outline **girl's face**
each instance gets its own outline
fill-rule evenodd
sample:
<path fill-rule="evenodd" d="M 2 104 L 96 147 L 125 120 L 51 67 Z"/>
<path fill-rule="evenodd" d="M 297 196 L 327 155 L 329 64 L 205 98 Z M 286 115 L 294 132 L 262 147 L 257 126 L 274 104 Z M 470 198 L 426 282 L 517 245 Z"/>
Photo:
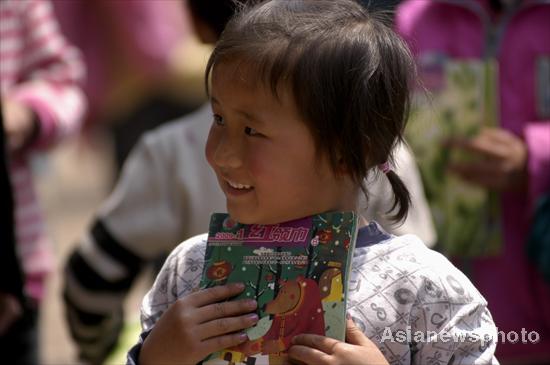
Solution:
<path fill-rule="evenodd" d="M 212 76 L 211 100 L 214 118 L 206 146 L 206 156 L 216 175 L 227 200 L 228 213 L 237 221 L 248 224 L 274 224 L 332 210 L 354 210 L 357 193 L 357 189 L 346 173 L 336 178 L 325 156 L 317 157 L 313 138 L 308 128 L 300 116 L 289 93 L 282 92 L 279 100 L 267 89 L 254 82 L 254 75 L 245 71 L 247 65 L 231 62 L 215 65 Z"/>

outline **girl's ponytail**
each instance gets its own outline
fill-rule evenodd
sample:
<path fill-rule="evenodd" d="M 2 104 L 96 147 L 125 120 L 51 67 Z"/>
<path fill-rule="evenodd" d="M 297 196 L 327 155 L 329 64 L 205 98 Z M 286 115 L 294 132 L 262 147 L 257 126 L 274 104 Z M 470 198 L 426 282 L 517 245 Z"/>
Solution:
<path fill-rule="evenodd" d="M 390 216 L 390 219 L 396 222 L 402 222 L 406 217 L 411 204 L 410 194 L 407 188 L 401 179 L 393 170 L 389 169 L 385 174 L 389 181 L 391 185 L 394 195 L 394 199 L 392 207 L 385 213 L 388 214 L 393 211 L 398 207 L 398 211 L 394 215 Z"/>

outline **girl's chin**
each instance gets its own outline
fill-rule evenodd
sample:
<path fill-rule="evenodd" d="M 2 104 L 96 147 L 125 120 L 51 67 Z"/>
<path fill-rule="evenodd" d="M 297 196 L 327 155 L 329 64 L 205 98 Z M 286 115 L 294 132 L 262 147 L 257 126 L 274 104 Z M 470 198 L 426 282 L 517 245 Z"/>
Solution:
<path fill-rule="evenodd" d="M 257 219 L 259 218 L 257 214 L 253 213 L 251 209 L 248 209 L 244 207 L 237 207 L 233 206 L 229 201 L 227 207 L 227 211 L 231 219 L 239 223 L 244 224 L 267 224 L 261 219 Z"/>

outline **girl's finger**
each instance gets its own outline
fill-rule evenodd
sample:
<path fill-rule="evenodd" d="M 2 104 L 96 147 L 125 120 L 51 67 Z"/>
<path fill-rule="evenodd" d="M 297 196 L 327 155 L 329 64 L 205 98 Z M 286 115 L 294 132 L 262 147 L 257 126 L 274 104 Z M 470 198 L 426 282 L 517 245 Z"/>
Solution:
<path fill-rule="evenodd" d="M 351 318 L 348 318 L 346 322 L 346 342 L 350 344 L 357 345 L 365 345 L 371 342 L 365 335 L 355 324 Z"/>
<path fill-rule="evenodd" d="M 233 316 L 245 313 L 251 312 L 257 308 L 257 301 L 249 299 L 245 299 L 243 300 L 220 302 L 216 303 L 207 305 L 202 307 L 197 310 L 197 317 L 201 323 L 209 322 L 214 319 Z"/>
<path fill-rule="evenodd" d="M 245 342 L 249 340 L 245 332 L 239 332 L 210 338 L 201 342 L 201 346 L 203 347 L 203 352 L 210 354 L 227 348 L 236 346 Z"/>
<path fill-rule="evenodd" d="M 302 364 L 328 365 L 332 363 L 331 356 L 317 349 L 308 346 L 300 345 L 292 345 L 288 351 L 289 358 Z"/>
<path fill-rule="evenodd" d="M 248 314 L 236 317 L 226 317 L 213 320 L 202 324 L 197 328 L 196 335 L 200 338 L 207 339 L 249 328 L 258 322 L 258 315 L 255 313 L 250 313 Z"/>
<path fill-rule="evenodd" d="M 343 343 L 335 339 L 323 336 L 311 334 L 304 334 L 295 336 L 292 340 L 292 345 L 300 345 L 305 346 L 316 349 L 330 355 L 334 353 L 334 347 L 341 343 Z"/>
<path fill-rule="evenodd" d="M 453 139 L 449 141 L 448 145 L 453 148 L 463 150 L 473 154 L 477 154 L 489 159 L 504 159 L 507 155 L 507 146 L 500 143 L 495 143 L 489 138 L 485 136 L 478 136 L 472 139 Z"/>
<path fill-rule="evenodd" d="M 200 307 L 225 300 L 235 296 L 243 291 L 245 287 L 243 283 L 232 283 L 227 285 L 222 285 L 198 291 L 189 295 L 188 299 L 190 303 L 196 307 Z"/>
<path fill-rule="evenodd" d="M 501 128 L 486 128 L 481 131 L 481 134 L 486 135 L 491 141 L 495 143 L 506 144 L 512 143 L 520 139 L 520 138 L 508 131 Z"/>

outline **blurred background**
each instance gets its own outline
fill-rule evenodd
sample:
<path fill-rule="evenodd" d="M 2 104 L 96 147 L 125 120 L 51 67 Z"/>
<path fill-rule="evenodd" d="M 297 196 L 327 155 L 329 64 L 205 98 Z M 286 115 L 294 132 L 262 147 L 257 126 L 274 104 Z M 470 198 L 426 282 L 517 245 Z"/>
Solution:
<path fill-rule="evenodd" d="M 167 4 L 138 5 L 128 9 L 124 1 L 54 0 L 53 5 L 63 31 L 72 36 L 68 40 L 81 48 L 88 64 L 87 87 L 90 103 L 82 134 L 70 139 L 39 158 L 36 170 L 36 185 L 39 199 L 42 203 L 49 233 L 54 243 L 57 265 L 47 280 L 43 309 L 40 319 L 40 364 L 73 364 L 78 361 L 77 351 L 68 331 L 62 305 L 62 288 L 63 266 L 71 250 L 90 224 L 98 207 L 112 189 L 122 163 L 141 134 L 163 122 L 170 121 L 193 110 L 205 100 L 203 88 L 203 72 L 211 47 L 200 42 L 195 35 L 182 1 L 166 0 L 147 2 Z M 154 279 L 151 269 L 143 274 L 125 302 L 127 322 L 136 324 L 139 319 L 139 304 Z M 136 18 L 121 25 L 117 22 L 125 13 Z M 120 363 L 125 361 L 125 354 L 117 353 L 110 362 Z M 127 42 L 132 42 L 127 55 L 118 53 Z M 152 50 L 157 42 L 166 44 Z M 139 32 L 128 41 L 128 34 Z"/>

